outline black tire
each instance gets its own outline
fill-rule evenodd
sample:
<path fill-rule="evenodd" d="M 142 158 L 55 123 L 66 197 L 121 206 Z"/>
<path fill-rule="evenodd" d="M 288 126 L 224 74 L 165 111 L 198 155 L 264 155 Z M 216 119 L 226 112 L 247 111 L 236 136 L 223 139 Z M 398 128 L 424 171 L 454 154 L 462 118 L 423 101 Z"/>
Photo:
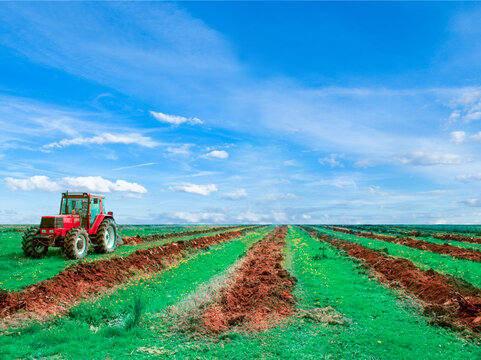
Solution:
<path fill-rule="evenodd" d="M 95 251 L 99 253 L 110 253 L 114 251 L 117 246 L 119 242 L 118 232 L 117 227 L 115 223 L 112 219 L 108 218 L 103 220 L 98 229 L 97 234 L 95 238 Z"/>
<path fill-rule="evenodd" d="M 43 258 L 48 251 L 48 247 L 43 245 L 38 245 L 36 238 L 39 232 L 39 227 L 31 227 L 24 233 L 22 241 L 22 248 L 25 256 L 36 259 Z"/>
<path fill-rule="evenodd" d="M 67 258 L 72 259 L 82 259 L 87 255 L 89 246 L 89 236 L 86 230 L 82 228 L 74 228 L 67 232 L 64 240 L 63 247 L 63 251 Z"/>

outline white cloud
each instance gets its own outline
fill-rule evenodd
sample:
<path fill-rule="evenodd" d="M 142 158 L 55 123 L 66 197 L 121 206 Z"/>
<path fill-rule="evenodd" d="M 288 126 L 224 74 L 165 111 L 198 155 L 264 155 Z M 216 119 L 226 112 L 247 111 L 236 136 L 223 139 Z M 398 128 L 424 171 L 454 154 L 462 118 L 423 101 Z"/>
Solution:
<path fill-rule="evenodd" d="M 205 155 L 205 157 L 215 158 L 224 159 L 228 158 L 229 155 L 227 151 L 221 150 L 213 150 Z"/>
<path fill-rule="evenodd" d="M 442 165 L 450 165 L 461 164 L 465 161 L 460 155 L 445 153 L 435 152 L 419 151 L 415 151 L 395 160 L 402 164 L 419 166 Z"/>
<path fill-rule="evenodd" d="M 46 176 L 37 175 L 26 179 L 17 179 L 9 177 L 6 178 L 7 186 L 11 191 L 29 191 L 34 190 L 54 192 L 67 190 L 72 191 L 98 192 L 102 193 L 121 192 L 126 192 L 142 194 L 147 192 L 146 188 L 136 183 L 133 183 L 122 180 L 110 181 L 99 176 L 79 177 L 65 177 L 56 181 L 52 181 Z"/>
<path fill-rule="evenodd" d="M 469 122 L 473 120 L 477 120 L 481 119 L 481 111 L 474 111 L 469 113 L 464 117 L 464 118 L 466 122 Z"/>
<path fill-rule="evenodd" d="M 36 190 L 45 191 L 49 191 L 53 192 L 62 190 L 59 183 L 51 181 L 47 176 L 42 176 L 38 175 L 25 179 L 17 179 L 9 177 L 5 178 L 8 188 L 13 191 L 27 191 Z"/>
<path fill-rule="evenodd" d="M 452 132 L 451 133 L 451 139 L 450 141 L 457 144 L 463 143 L 466 137 L 466 132 L 462 131 L 454 131 Z"/>
<path fill-rule="evenodd" d="M 247 195 L 247 191 L 244 189 L 237 189 L 237 190 L 227 193 L 222 196 L 222 198 L 232 200 L 238 200 L 246 197 Z"/>
<path fill-rule="evenodd" d="M 318 160 L 320 164 L 325 165 L 329 165 L 332 167 L 344 167 L 344 166 L 341 162 L 337 160 L 338 156 L 339 155 L 333 154 L 332 154 L 328 157 L 321 158 Z"/>
<path fill-rule="evenodd" d="M 215 184 L 202 185 L 190 184 L 185 184 L 187 185 L 183 185 L 173 186 L 169 187 L 170 190 L 176 192 L 181 192 L 197 194 L 199 195 L 206 196 L 214 192 L 218 191 L 218 190 Z"/>
<path fill-rule="evenodd" d="M 282 163 L 286 166 L 299 166 L 299 164 L 297 160 L 287 160 Z"/>
<path fill-rule="evenodd" d="M 481 199 L 477 198 L 472 198 L 464 200 L 463 199 L 462 203 L 469 206 L 476 207 L 481 207 Z"/>
<path fill-rule="evenodd" d="M 170 218 L 188 222 L 190 223 L 209 222 L 224 222 L 226 217 L 225 214 L 220 213 L 198 212 L 176 212 L 169 215 Z"/>
<path fill-rule="evenodd" d="M 113 169 L 113 171 L 118 171 L 120 170 L 133 168 L 149 166 L 158 164 L 156 163 L 150 162 L 152 163 L 146 163 L 135 165 L 128 166 L 116 168 L 117 169 Z"/>
<path fill-rule="evenodd" d="M 168 123 L 174 125 L 179 125 L 185 123 L 192 125 L 201 124 L 203 124 L 203 121 L 195 117 L 191 117 L 189 118 L 181 116 L 174 115 L 170 115 L 159 112 L 150 111 L 150 114 L 156 119 L 161 122 Z"/>
<path fill-rule="evenodd" d="M 481 141 L 481 131 L 471 136 L 470 137 L 471 140 L 477 141 Z"/>
<path fill-rule="evenodd" d="M 130 144 L 134 144 L 145 147 L 151 148 L 155 147 L 159 144 L 149 137 L 147 137 L 137 133 L 123 134 L 118 134 L 104 133 L 91 137 L 80 137 L 69 139 L 63 139 L 58 142 L 54 142 L 43 146 L 44 149 L 60 148 L 75 145 L 83 145 L 96 144 L 100 145 L 109 143 Z"/>
<path fill-rule="evenodd" d="M 466 175 L 468 174 L 460 175 L 456 176 L 456 180 L 464 182 L 475 181 L 480 181 L 481 179 L 481 173 L 476 173 L 478 174 L 472 174 Z"/>
<path fill-rule="evenodd" d="M 456 99 L 451 101 L 450 105 L 453 110 L 447 123 L 453 123 L 459 120 L 466 122 L 469 122 L 481 119 L 481 87 L 464 88 L 460 94 Z"/>
<path fill-rule="evenodd" d="M 442 195 L 446 194 L 450 192 L 449 190 L 428 190 L 430 191 L 417 192 L 418 194 L 425 195 Z"/>
<path fill-rule="evenodd" d="M 359 168 L 365 168 L 376 165 L 377 163 L 374 161 L 367 159 L 363 159 L 365 160 L 360 160 L 355 162 L 354 167 Z"/>
<path fill-rule="evenodd" d="M 267 218 L 268 217 L 266 214 L 262 214 L 254 213 L 249 211 L 247 212 L 241 213 L 237 215 L 236 220 L 239 221 L 255 222 L 259 222 Z"/>
<path fill-rule="evenodd" d="M 387 192 L 381 191 L 381 187 L 379 186 L 375 186 L 375 185 L 373 186 L 368 186 L 368 188 L 367 188 L 370 194 L 371 193 L 377 195 L 383 196 L 387 196 L 388 194 Z"/>
<path fill-rule="evenodd" d="M 173 155 L 189 155 L 190 153 L 190 148 L 194 145 L 190 144 L 184 144 L 179 146 L 173 147 L 169 147 L 165 150 L 168 152 Z"/>
<path fill-rule="evenodd" d="M 122 195 L 122 198 L 128 198 L 137 199 L 141 199 L 143 198 L 141 194 L 128 193 L 124 193 L 126 194 Z"/>
<path fill-rule="evenodd" d="M 277 222 L 285 222 L 287 221 L 287 217 L 285 213 L 283 212 L 279 212 L 277 211 L 272 213 L 272 216 L 276 223 Z"/>
<path fill-rule="evenodd" d="M 273 211 L 265 213 L 256 213 L 251 211 L 248 211 L 240 213 L 236 216 L 236 220 L 240 222 L 261 223 L 283 223 L 287 222 L 287 216 L 285 212 L 281 211 Z"/>
<path fill-rule="evenodd" d="M 271 202 L 287 200 L 298 200 L 299 198 L 298 196 L 292 193 L 276 193 L 272 194 L 268 194 L 264 196 L 260 199 L 260 201 L 267 202 Z"/>
<path fill-rule="evenodd" d="M 87 191 L 96 192 L 108 193 L 113 192 L 125 192 L 142 193 L 146 193 L 147 191 L 144 187 L 136 183 L 131 183 L 124 180 L 117 180 L 114 182 L 112 182 L 99 176 L 91 176 L 89 177 L 69 177 L 63 178 L 62 182 L 69 188 L 78 189 L 86 189 Z"/>
<path fill-rule="evenodd" d="M 325 186 L 333 186 L 339 188 L 355 187 L 357 186 L 355 181 L 350 177 L 344 176 L 339 176 L 339 177 L 328 179 L 324 179 L 313 182 L 307 184 L 305 185 L 314 186 L 322 185 Z"/>
<path fill-rule="evenodd" d="M 221 174 L 221 172 L 215 171 L 199 171 L 199 172 L 187 175 L 186 175 L 177 176 L 183 178 L 190 177 L 200 177 L 213 175 L 217 175 Z"/>

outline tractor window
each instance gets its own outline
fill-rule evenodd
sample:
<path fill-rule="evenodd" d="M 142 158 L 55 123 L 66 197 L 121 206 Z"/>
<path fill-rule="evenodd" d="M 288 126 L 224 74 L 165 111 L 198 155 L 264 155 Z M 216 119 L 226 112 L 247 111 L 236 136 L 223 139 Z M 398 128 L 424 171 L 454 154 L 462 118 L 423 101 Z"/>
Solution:
<path fill-rule="evenodd" d="M 91 201 L 90 208 L 91 206 L 91 225 L 94 223 L 95 219 L 100 213 L 100 199 L 96 198 L 92 198 Z"/>
<path fill-rule="evenodd" d="M 68 198 L 68 200 L 63 199 L 62 201 L 61 214 L 78 214 L 82 216 L 83 216 L 87 215 L 88 209 L 88 200 L 84 198 Z"/>

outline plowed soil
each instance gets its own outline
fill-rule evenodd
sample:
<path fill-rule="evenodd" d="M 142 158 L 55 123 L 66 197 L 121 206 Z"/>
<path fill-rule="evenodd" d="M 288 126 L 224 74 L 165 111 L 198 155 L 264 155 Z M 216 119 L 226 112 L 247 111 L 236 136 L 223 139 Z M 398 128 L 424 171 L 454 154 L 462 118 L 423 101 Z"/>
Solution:
<path fill-rule="evenodd" d="M 330 228 L 335 231 L 354 235 L 372 239 L 375 239 L 407 246 L 409 247 L 441 254 L 446 254 L 458 258 L 481 262 L 481 252 L 476 250 L 461 248 L 446 244 L 438 244 L 410 238 L 406 237 L 400 238 L 393 236 L 371 233 L 369 232 L 353 231 L 349 229 L 336 227 Z"/>
<path fill-rule="evenodd" d="M 139 235 L 128 237 L 124 237 L 122 240 L 124 245 L 137 245 L 146 242 L 158 241 L 158 240 L 175 238 L 179 237 L 195 235 L 200 234 L 210 233 L 220 231 L 227 231 L 236 228 L 242 229 L 246 227 L 234 226 L 224 226 L 220 227 L 215 227 L 207 229 L 201 230 L 197 230 L 182 232 L 166 234 L 158 235 L 151 235 L 142 237 Z"/>
<path fill-rule="evenodd" d="M 365 247 L 361 245 L 338 239 L 312 231 L 311 235 L 329 243 L 339 249 L 345 250 L 349 256 L 363 260 L 378 276 L 380 280 L 394 287 L 400 287 L 423 302 L 426 314 L 433 315 L 437 324 L 460 330 L 467 329 L 477 333 L 481 333 L 481 291 L 464 281 L 430 270 L 422 270 L 410 261 L 405 259 L 395 258 Z"/>
<path fill-rule="evenodd" d="M 481 238 L 477 237 L 462 236 L 462 235 L 457 234 L 437 233 L 431 233 L 430 235 L 431 237 L 443 240 L 450 240 L 464 242 L 474 243 L 481 244 Z"/>
<path fill-rule="evenodd" d="M 43 281 L 17 292 L 8 292 L 0 294 L 0 319 L 22 310 L 42 316 L 58 312 L 71 306 L 78 300 L 109 289 L 124 282 L 138 272 L 154 272 L 162 270 L 166 263 L 171 263 L 187 249 L 200 249 L 241 236 L 245 231 L 238 230 L 199 238 L 187 242 L 179 241 L 166 244 L 159 247 L 138 250 L 126 257 L 118 257 L 89 262 L 83 262 L 72 265 L 52 278 Z"/>
<path fill-rule="evenodd" d="M 281 265 L 283 258 L 283 249 L 287 232 L 287 226 L 277 227 L 274 232 L 268 235 L 248 252 L 244 262 L 234 275 L 234 279 L 232 284 L 221 290 L 220 298 L 206 309 L 202 317 L 203 324 L 210 332 L 223 332 L 234 326 L 240 326 L 248 330 L 261 331 L 285 317 L 291 314 L 294 310 L 295 299 L 292 294 L 296 280 Z"/>

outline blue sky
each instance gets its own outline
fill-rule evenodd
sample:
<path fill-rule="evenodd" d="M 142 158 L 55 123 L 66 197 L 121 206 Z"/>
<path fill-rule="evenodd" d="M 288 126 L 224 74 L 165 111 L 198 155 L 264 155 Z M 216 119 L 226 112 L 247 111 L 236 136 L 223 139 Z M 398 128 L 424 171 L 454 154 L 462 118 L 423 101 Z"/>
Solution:
<path fill-rule="evenodd" d="M 481 6 L 476 3 L 428 3 L 221 2 L 0 3 L 0 223 L 38 223 L 41 215 L 57 213 L 60 191 L 95 191 L 106 195 L 108 208 L 115 212 L 118 223 L 481 223 L 481 29 Z"/>

